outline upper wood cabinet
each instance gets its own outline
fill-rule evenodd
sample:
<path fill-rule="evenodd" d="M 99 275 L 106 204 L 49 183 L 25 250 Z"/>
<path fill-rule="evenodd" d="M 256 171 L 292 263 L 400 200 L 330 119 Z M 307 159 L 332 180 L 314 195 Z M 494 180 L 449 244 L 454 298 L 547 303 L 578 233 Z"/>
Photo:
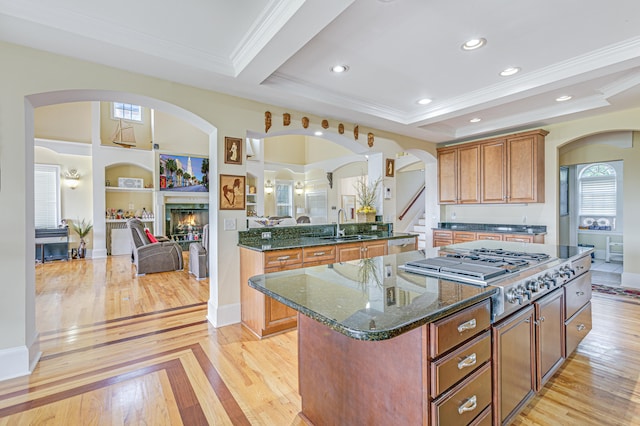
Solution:
<path fill-rule="evenodd" d="M 544 139 L 548 132 L 540 129 L 534 131 L 519 133 L 503 137 L 438 149 L 439 193 L 440 204 L 479 204 L 502 203 L 535 203 L 544 202 Z"/>
<path fill-rule="evenodd" d="M 439 198 L 441 204 L 476 204 L 480 202 L 480 152 L 479 145 L 463 145 L 463 146 L 438 150 L 439 190 Z"/>

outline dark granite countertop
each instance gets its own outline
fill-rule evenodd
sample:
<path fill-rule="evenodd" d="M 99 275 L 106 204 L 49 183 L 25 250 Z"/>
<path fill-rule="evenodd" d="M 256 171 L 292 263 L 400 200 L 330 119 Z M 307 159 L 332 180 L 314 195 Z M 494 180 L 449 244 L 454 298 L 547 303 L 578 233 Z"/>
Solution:
<path fill-rule="evenodd" d="M 426 257 L 424 251 L 413 251 L 361 260 L 318 266 L 254 276 L 249 279 L 249 285 L 261 292 L 340 333 L 355 339 L 373 341 L 389 339 L 453 313 L 480 301 L 488 299 L 498 291 L 494 288 L 472 286 L 409 273 L 396 269 L 400 264 Z"/>
<path fill-rule="evenodd" d="M 438 223 L 438 227 L 431 229 L 438 230 L 446 230 L 459 231 L 478 232 L 501 233 L 517 234 L 540 235 L 546 234 L 547 232 L 546 226 L 538 225 L 519 225 L 497 224 L 467 223 L 458 223 L 444 222 L 442 223 Z"/>
<path fill-rule="evenodd" d="M 244 242 L 239 242 L 237 246 L 257 251 L 264 251 L 286 249 L 327 245 L 345 244 L 354 242 L 396 239 L 412 237 L 416 234 L 404 233 L 390 233 L 383 231 L 376 234 L 358 234 L 364 237 L 361 239 L 352 239 L 348 236 L 344 239 L 334 239 L 330 236 L 304 236 L 285 238 L 276 238 L 253 240 L 248 240 Z"/>

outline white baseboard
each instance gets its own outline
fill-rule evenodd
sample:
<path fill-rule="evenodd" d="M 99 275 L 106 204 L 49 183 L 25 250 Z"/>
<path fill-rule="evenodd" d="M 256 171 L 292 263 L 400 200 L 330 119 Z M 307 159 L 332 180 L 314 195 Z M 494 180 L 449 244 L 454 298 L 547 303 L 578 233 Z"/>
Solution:
<path fill-rule="evenodd" d="M 228 325 L 240 323 L 241 319 L 241 307 L 240 303 L 219 306 L 215 306 L 211 300 L 208 303 L 208 313 L 207 318 L 212 325 L 217 328 Z"/>
<path fill-rule="evenodd" d="M 636 289 L 640 289 L 640 274 L 636 273 L 624 272 L 623 271 L 621 279 L 621 283 L 622 287 L 624 287 Z"/>
<path fill-rule="evenodd" d="M 0 351 L 0 381 L 6 380 L 31 374 L 41 356 L 38 339 L 35 342 L 31 347 L 31 351 L 27 346 L 22 346 L 1 350 Z"/>

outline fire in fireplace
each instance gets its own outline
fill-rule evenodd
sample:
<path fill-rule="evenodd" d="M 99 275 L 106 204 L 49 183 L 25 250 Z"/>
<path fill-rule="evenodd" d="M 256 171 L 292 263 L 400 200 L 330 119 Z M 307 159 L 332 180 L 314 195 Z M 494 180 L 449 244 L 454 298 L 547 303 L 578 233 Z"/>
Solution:
<path fill-rule="evenodd" d="M 204 225 L 208 223 L 209 216 L 208 213 L 208 204 L 167 204 L 165 210 L 166 210 L 165 221 L 165 230 L 167 237 L 177 242 L 182 246 L 183 250 L 188 250 L 188 245 L 201 239 Z"/>

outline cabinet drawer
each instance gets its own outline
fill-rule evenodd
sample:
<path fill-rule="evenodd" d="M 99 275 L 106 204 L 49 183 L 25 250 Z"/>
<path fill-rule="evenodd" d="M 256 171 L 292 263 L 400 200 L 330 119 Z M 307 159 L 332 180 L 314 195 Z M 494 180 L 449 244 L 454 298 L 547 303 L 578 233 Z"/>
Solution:
<path fill-rule="evenodd" d="M 456 231 L 454 232 L 453 233 L 453 237 L 454 243 L 473 241 L 477 240 L 476 239 L 476 232 Z"/>
<path fill-rule="evenodd" d="M 502 241 L 503 238 L 501 234 L 489 233 L 478 233 L 477 236 L 477 240 L 491 240 Z"/>
<path fill-rule="evenodd" d="M 487 329 L 490 325 L 490 300 L 486 300 L 447 317 L 430 324 L 430 358 L 435 358 L 474 336 Z"/>
<path fill-rule="evenodd" d="M 431 364 L 431 395 L 436 396 L 445 391 L 481 366 L 491 358 L 491 344 L 490 331 L 487 331 L 457 350 Z"/>
<path fill-rule="evenodd" d="M 327 245 L 325 246 L 307 247 L 303 248 L 303 263 L 305 264 L 313 262 L 314 264 L 331 263 L 335 263 L 336 257 L 336 245 Z"/>
<path fill-rule="evenodd" d="M 591 267 L 591 257 L 592 256 L 588 255 L 579 259 L 572 261 L 572 267 L 576 273 L 576 275 L 581 275 L 589 271 Z"/>
<path fill-rule="evenodd" d="M 300 265 L 302 264 L 302 249 L 288 249 L 282 250 L 268 251 L 264 253 L 264 268 L 270 268 L 274 267 L 281 268 L 283 267 L 297 264 Z"/>
<path fill-rule="evenodd" d="M 491 363 L 488 363 L 462 383 L 438 399 L 431 403 L 432 425 L 467 425 L 473 420 L 486 408 L 490 405 L 492 396 L 491 373 Z"/>
<path fill-rule="evenodd" d="M 574 352 L 578 345 L 589 332 L 592 328 L 592 320 L 591 303 L 589 302 L 582 310 L 566 323 L 565 329 L 566 337 L 566 355 L 568 357 Z"/>
<path fill-rule="evenodd" d="M 451 231 L 434 230 L 433 233 L 433 238 L 436 239 L 443 239 L 452 240 L 453 238 L 453 232 Z"/>
<path fill-rule="evenodd" d="M 565 286 L 565 299 L 566 307 L 565 311 L 566 313 L 565 319 L 569 319 L 590 300 L 592 295 L 591 278 L 591 273 L 588 272 L 574 279 Z"/>
<path fill-rule="evenodd" d="M 473 421 L 469 426 L 491 426 L 492 424 L 492 407 L 490 406 L 486 408 L 484 412 L 483 412 L 475 419 Z"/>
<path fill-rule="evenodd" d="M 522 235 L 507 234 L 503 236 L 503 240 L 505 241 L 518 242 L 530 243 L 534 242 L 534 236 Z"/>

